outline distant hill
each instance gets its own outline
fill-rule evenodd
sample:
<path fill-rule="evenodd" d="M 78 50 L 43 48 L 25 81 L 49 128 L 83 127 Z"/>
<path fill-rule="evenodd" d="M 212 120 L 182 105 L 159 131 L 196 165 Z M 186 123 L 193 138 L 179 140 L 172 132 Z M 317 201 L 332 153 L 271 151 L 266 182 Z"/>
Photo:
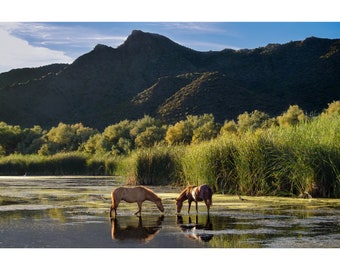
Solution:
<path fill-rule="evenodd" d="M 100 129 L 125 119 L 141 119 L 145 114 L 162 119 L 168 123 L 173 123 L 184 118 L 189 114 L 197 115 L 211 112 L 219 122 L 234 119 L 240 114 L 246 111 L 250 112 L 257 109 L 275 116 L 288 109 L 289 105 L 297 104 L 306 112 L 319 112 L 334 100 L 340 100 L 340 39 L 324 39 L 313 37 L 300 41 L 293 41 L 286 44 L 272 44 L 256 49 L 233 50 L 227 49 L 221 51 L 201 52 L 195 51 L 180 45 L 161 35 L 134 30 L 124 43 L 118 47 L 114 48 L 99 44 L 90 52 L 81 56 L 71 64 L 57 64 L 35 68 L 16 69 L 0 74 L 0 120 L 13 125 L 17 124 L 23 127 L 41 126 L 45 128 L 56 126 L 59 122 L 72 123 L 82 122 L 84 125 Z"/>

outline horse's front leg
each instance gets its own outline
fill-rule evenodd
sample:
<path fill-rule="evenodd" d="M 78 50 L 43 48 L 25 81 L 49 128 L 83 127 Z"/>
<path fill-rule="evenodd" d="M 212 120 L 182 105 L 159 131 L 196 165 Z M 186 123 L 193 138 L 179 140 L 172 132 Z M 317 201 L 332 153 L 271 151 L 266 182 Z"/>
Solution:
<path fill-rule="evenodd" d="M 116 208 L 112 205 L 110 208 L 110 218 L 112 218 L 112 211 L 114 210 L 115 217 L 116 215 L 117 217 L 117 212 Z"/>
<path fill-rule="evenodd" d="M 110 218 L 112 218 L 112 212 L 114 208 L 113 207 L 112 205 L 110 208 Z"/>
<path fill-rule="evenodd" d="M 114 209 L 115 216 L 117 216 L 117 209 L 120 202 L 116 201 L 113 201 L 115 202 L 111 205 L 110 210 L 110 217 L 112 217 L 112 212 Z"/>
<path fill-rule="evenodd" d="M 142 207 L 142 202 L 137 202 L 138 206 L 138 210 L 139 209 L 135 214 L 135 215 L 139 215 L 137 214 L 141 215 Z"/>
<path fill-rule="evenodd" d="M 190 200 L 188 200 L 188 213 L 189 215 L 190 211 L 192 201 Z"/>
<path fill-rule="evenodd" d="M 195 201 L 196 207 L 196 213 L 198 213 L 198 203 L 199 202 Z"/>

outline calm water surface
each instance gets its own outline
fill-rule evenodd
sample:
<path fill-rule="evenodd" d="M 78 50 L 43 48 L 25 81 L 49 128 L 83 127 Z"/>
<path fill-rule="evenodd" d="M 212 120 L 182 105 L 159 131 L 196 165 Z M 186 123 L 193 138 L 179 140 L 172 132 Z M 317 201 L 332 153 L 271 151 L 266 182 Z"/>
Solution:
<path fill-rule="evenodd" d="M 204 204 L 200 204 L 198 216 L 193 210 L 189 216 L 187 212 L 187 203 L 183 204 L 182 215 L 176 215 L 174 201 L 181 188 L 170 187 L 152 187 L 163 199 L 166 214 L 161 217 L 155 205 L 150 202 L 143 203 L 143 214 L 140 218 L 132 214 L 138 209 L 136 204 L 121 203 L 118 209 L 118 217 L 111 221 L 109 217 L 110 191 L 119 184 L 119 180 L 107 177 L 93 178 L 75 177 L 0 177 L 0 247 L 5 248 L 81 248 L 85 247 L 94 248 L 250 248 L 340 248 L 340 204 L 338 200 L 300 199 L 271 203 L 269 199 L 264 203 L 248 196 L 246 201 L 241 201 L 232 196 L 214 195 L 216 200 L 208 217 Z"/>

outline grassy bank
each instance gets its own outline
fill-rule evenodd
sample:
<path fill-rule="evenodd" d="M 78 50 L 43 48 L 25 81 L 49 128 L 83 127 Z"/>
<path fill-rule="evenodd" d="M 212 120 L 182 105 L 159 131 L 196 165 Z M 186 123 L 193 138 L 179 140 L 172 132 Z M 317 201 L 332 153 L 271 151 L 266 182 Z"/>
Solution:
<path fill-rule="evenodd" d="M 228 137 L 224 136 L 206 143 L 188 146 L 182 159 L 183 171 L 185 182 L 199 184 L 206 182 L 214 186 L 216 191 L 253 195 L 298 195 L 306 191 L 314 196 L 327 197 L 340 197 L 340 117 L 330 117 L 328 118 L 318 118 L 310 122 L 301 124 L 297 126 L 281 127 L 273 127 L 267 130 L 261 130 L 246 133 L 241 136 L 234 135 Z"/>
<path fill-rule="evenodd" d="M 154 185 L 175 184 L 180 182 L 182 170 L 181 171 L 180 157 L 183 153 L 185 147 L 174 147 L 159 146 L 151 148 L 137 150 L 128 158 L 122 161 L 125 165 L 123 174 L 128 176 L 128 182 L 133 184 Z"/>
<path fill-rule="evenodd" d="M 297 125 L 283 126 L 275 126 L 239 133 L 235 132 L 225 133 L 212 140 L 187 145 L 157 146 L 150 148 L 140 148 L 124 156 L 94 155 L 79 152 L 61 153 L 49 156 L 36 155 L 22 155 L 14 154 L 0 158 L 0 175 L 23 175 L 27 173 L 33 175 L 124 175 L 127 183 L 136 184 L 153 185 L 174 184 L 181 185 L 209 183 L 216 192 L 234 194 L 258 196 L 265 195 L 296 196 L 304 192 L 308 192 L 314 197 L 340 197 L 340 115 L 327 116 L 316 117 L 312 120 L 303 122 Z"/>
<path fill-rule="evenodd" d="M 0 175 L 73 175 L 113 175 L 116 169 L 116 163 L 114 159 L 91 157 L 83 153 L 75 152 L 70 153 L 59 153 L 51 156 L 15 154 L 3 157 L 0 158 Z"/>
<path fill-rule="evenodd" d="M 209 183 L 217 192 L 224 193 L 258 196 L 265 195 L 296 196 L 306 192 L 316 197 L 340 197 L 340 119 L 338 115 L 331 117 L 318 117 L 311 121 L 305 122 L 295 126 L 280 127 L 276 126 L 268 129 L 260 129 L 240 134 L 232 134 L 220 136 L 216 139 L 186 146 L 168 147 L 158 147 L 137 151 L 129 157 L 130 164 L 128 172 L 129 178 L 133 183 L 154 185 L 174 183 L 180 185 Z"/>

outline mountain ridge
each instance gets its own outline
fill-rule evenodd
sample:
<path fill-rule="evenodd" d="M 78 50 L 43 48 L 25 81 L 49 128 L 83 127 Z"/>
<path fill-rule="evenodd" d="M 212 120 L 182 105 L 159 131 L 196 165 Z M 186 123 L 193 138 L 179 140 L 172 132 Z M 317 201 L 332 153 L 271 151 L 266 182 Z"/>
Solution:
<path fill-rule="evenodd" d="M 60 122 L 73 123 L 81 122 L 85 125 L 100 129 L 125 119 L 141 119 L 145 114 L 162 119 L 169 124 L 185 118 L 188 114 L 212 113 L 218 121 L 222 122 L 227 119 L 234 119 L 241 113 L 257 109 L 273 115 L 279 115 L 292 104 L 297 104 L 307 112 L 318 112 L 334 100 L 340 100 L 340 79 L 337 75 L 340 71 L 340 40 L 311 37 L 301 41 L 293 41 L 283 44 L 269 44 L 263 47 L 239 50 L 225 49 L 221 51 L 199 52 L 183 46 L 161 35 L 134 30 L 124 43 L 114 48 L 99 43 L 91 51 L 78 57 L 72 64 L 57 64 L 31 69 L 17 69 L 0 74 L 0 120 L 10 124 L 17 124 L 27 128 L 37 125 L 47 128 L 55 126 Z"/>

